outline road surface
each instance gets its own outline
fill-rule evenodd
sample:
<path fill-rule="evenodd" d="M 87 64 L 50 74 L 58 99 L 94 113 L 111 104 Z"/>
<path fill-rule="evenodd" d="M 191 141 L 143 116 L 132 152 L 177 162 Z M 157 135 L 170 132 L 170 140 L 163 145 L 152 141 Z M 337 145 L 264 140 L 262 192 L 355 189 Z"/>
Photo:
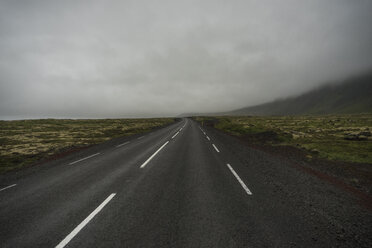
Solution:
<path fill-rule="evenodd" d="M 87 149 L 14 175 L 0 178 L 0 247 L 290 247 L 371 247 L 372 212 L 359 203 L 356 197 L 271 155 L 244 146 L 236 139 L 210 128 L 203 127 L 189 118 L 147 134 L 123 138 Z"/>

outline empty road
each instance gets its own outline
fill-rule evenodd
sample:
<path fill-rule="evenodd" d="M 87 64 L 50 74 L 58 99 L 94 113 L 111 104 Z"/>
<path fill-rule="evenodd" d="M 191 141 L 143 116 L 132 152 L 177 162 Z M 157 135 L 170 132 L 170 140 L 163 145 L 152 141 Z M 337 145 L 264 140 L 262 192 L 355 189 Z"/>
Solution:
<path fill-rule="evenodd" d="M 122 138 L 78 152 L 19 173 L 14 173 L 0 178 L 0 247 L 290 247 L 371 247 L 372 212 L 357 201 L 356 197 L 271 155 L 244 146 L 236 139 L 210 128 L 202 127 L 192 120 L 186 118 L 171 125 L 146 134 Z"/>

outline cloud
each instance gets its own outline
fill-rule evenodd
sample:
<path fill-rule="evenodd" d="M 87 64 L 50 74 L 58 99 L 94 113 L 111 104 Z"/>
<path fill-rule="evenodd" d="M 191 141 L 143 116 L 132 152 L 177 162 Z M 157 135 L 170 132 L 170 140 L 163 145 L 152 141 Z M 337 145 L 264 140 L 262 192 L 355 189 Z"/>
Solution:
<path fill-rule="evenodd" d="M 223 111 L 260 103 L 306 91 L 328 81 L 340 79 L 372 68 L 372 31 L 370 27 L 372 3 L 368 1 L 313 0 L 303 1 L 271 1 L 92 1 L 1 1 L 0 9 L 0 118 L 39 117 L 73 117 L 78 118 L 171 116 L 187 112 L 208 112 Z"/>

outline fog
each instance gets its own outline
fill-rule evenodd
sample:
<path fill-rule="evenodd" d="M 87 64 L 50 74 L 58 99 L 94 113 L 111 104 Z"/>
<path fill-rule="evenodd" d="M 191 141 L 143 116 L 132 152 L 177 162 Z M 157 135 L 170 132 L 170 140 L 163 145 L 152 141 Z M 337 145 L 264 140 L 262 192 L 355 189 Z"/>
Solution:
<path fill-rule="evenodd" d="M 329 0 L 215 1 L 138 1 L 8 1 L 0 0 L 0 119 L 39 118 L 92 118 L 176 116 L 186 112 L 220 112 L 262 103 L 308 91 L 324 83 L 349 77 L 372 68 L 372 1 Z"/>

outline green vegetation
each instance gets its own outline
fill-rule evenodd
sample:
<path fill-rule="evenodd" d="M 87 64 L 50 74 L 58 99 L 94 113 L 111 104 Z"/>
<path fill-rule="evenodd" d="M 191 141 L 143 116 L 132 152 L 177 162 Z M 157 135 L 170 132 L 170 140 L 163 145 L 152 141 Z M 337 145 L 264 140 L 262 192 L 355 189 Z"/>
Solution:
<path fill-rule="evenodd" d="M 168 118 L 154 118 L 152 119 L 113 119 L 79 120 L 65 120 L 53 119 L 31 120 L 9 121 L 0 121 L 0 173 L 29 165 L 39 160 L 60 152 L 65 151 L 69 149 L 83 147 L 88 145 L 97 144 L 116 137 L 131 135 L 148 131 L 156 127 L 165 125 L 174 121 L 174 119 Z"/>
<path fill-rule="evenodd" d="M 372 115 L 368 114 L 362 115 L 332 115 L 310 116 L 282 116 L 260 117 L 196 117 L 195 119 L 208 125 L 209 124 L 213 125 L 217 128 L 237 136 L 243 136 L 253 143 L 276 145 L 289 145 L 304 149 L 310 152 L 309 157 L 316 156 L 327 159 L 351 162 L 367 163 L 372 164 L 372 138 L 371 134 L 372 128 Z"/>

